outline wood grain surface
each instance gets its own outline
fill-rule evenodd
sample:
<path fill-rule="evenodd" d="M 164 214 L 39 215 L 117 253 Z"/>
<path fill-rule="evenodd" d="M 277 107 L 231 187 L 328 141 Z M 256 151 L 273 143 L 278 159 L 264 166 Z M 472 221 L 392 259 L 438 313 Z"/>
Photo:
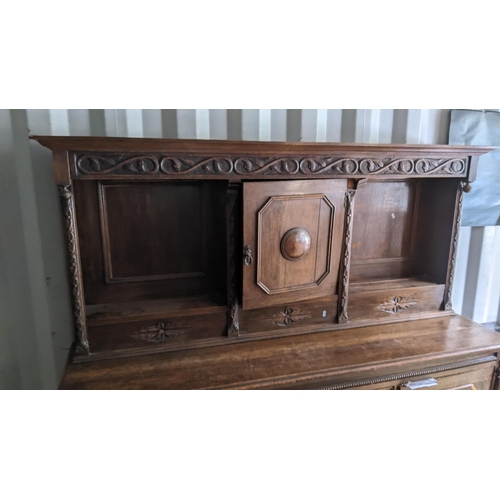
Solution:
<path fill-rule="evenodd" d="M 282 388 L 323 387 L 331 384 L 406 372 L 479 358 L 493 354 L 500 350 L 500 335 L 459 315 L 432 319 L 313 334 L 226 346 L 150 355 L 134 358 L 107 360 L 70 365 L 61 388 L 68 389 L 167 389 Z"/>

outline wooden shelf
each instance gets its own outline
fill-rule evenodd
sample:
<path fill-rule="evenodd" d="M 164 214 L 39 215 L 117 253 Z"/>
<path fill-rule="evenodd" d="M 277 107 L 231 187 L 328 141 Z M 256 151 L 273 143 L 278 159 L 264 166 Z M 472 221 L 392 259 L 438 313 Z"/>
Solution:
<path fill-rule="evenodd" d="M 351 282 L 349 288 L 351 293 L 385 290 L 408 288 L 426 287 L 440 284 L 431 278 L 425 277 L 414 277 L 412 278 L 382 280 L 375 280 L 359 282 Z"/>
<path fill-rule="evenodd" d="M 220 312 L 226 311 L 226 306 L 222 296 L 216 294 L 210 295 L 143 301 L 108 304 L 86 305 L 87 319 L 88 326 L 99 326 L 132 321 L 138 321 L 158 318 L 159 315 L 171 317 L 201 315 L 209 313 Z"/>

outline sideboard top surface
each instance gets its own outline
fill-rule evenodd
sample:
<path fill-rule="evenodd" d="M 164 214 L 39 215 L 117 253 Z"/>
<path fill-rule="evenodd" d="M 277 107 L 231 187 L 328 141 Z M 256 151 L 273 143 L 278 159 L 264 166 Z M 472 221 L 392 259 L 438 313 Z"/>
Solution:
<path fill-rule="evenodd" d="M 500 334 L 459 315 L 407 322 L 356 328 L 349 330 L 315 333 L 289 338 L 281 338 L 185 351 L 164 353 L 121 359 L 97 360 L 69 365 L 62 389 L 198 389 L 294 387 L 312 380 L 334 379 L 338 382 L 355 378 L 362 379 L 368 376 L 383 376 L 396 370 L 403 372 L 490 355 L 500 350 Z"/>
<path fill-rule="evenodd" d="M 396 154 L 407 156 L 424 153 L 433 157 L 446 157 L 456 155 L 478 156 L 493 151 L 495 147 L 456 145 L 399 144 L 378 144 L 299 142 L 236 141 L 222 140 L 129 138 L 121 137 L 87 137 L 65 136 L 43 136 L 33 135 L 29 138 L 54 151 L 63 151 L 122 152 L 148 152 L 188 154 L 267 155 L 306 155 L 310 154 L 319 155 L 359 155 Z"/>

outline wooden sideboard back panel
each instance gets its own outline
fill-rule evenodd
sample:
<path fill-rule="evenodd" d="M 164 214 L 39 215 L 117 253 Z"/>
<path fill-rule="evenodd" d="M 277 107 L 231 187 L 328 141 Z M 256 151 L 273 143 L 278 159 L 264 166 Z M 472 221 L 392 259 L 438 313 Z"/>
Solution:
<path fill-rule="evenodd" d="M 451 314 L 451 297 L 463 195 L 476 175 L 477 157 L 490 148 L 416 145 L 376 145 L 167 140 L 107 138 L 37 137 L 38 142 L 53 149 L 55 176 L 62 204 L 76 332 L 76 354 L 106 357 L 225 344 L 253 339 L 293 335 L 354 327 Z"/>
<path fill-rule="evenodd" d="M 225 182 L 134 183 L 90 181 L 74 183 L 75 197 L 82 257 L 86 304 L 101 304 L 218 293 L 223 297 L 225 293 L 225 227 L 223 223 L 225 211 Z"/>
<path fill-rule="evenodd" d="M 445 284 L 449 278 L 449 274 L 454 268 L 454 259 L 460 226 L 461 204 L 465 182 L 454 179 L 436 179 L 431 181 L 423 179 L 422 183 L 419 226 L 417 238 L 419 244 L 417 248 L 416 275 L 424 275 L 433 279 L 436 283 Z"/>
<path fill-rule="evenodd" d="M 421 192 L 420 183 L 415 180 L 389 181 L 382 182 L 375 180 L 357 191 L 354 210 L 351 273 L 351 280 L 356 281 L 366 281 L 376 279 L 386 279 L 407 277 L 413 275 L 416 243 L 416 233 L 419 211 L 419 204 Z"/>

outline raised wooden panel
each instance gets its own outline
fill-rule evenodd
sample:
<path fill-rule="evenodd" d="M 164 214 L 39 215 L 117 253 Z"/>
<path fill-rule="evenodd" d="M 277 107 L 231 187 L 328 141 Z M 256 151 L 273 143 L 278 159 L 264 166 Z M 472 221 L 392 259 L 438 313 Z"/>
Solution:
<path fill-rule="evenodd" d="M 344 221 L 344 195 L 348 185 L 345 180 L 306 181 L 253 183 L 244 183 L 244 232 L 243 243 L 246 254 L 243 264 L 243 310 L 324 296 L 335 296 L 336 290 Z"/>
<path fill-rule="evenodd" d="M 306 332 L 313 328 L 318 331 L 331 328 L 336 318 L 337 298 L 333 297 L 316 298 L 308 301 L 296 302 L 264 308 L 240 311 L 240 334 L 242 337 L 263 335 L 270 336 L 279 336 L 292 335 L 302 332 Z"/>
<path fill-rule="evenodd" d="M 268 295 L 318 286 L 330 271 L 331 245 L 335 208 L 325 195 L 297 195 L 272 197 L 258 213 L 258 238 L 257 283 Z"/>
<path fill-rule="evenodd" d="M 188 311 L 183 315 L 158 314 L 155 318 L 146 319 L 141 321 L 134 321 L 135 317 L 128 322 L 97 325 L 90 330 L 89 336 L 94 354 L 102 356 L 106 354 L 118 356 L 124 350 L 129 350 L 138 354 L 151 352 L 175 350 L 197 344 L 225 338 L 226 328 L 226 317 L 225 308 L 215 308 L 211 312 L 203 314 L 192 314 Z"/>
<path fill-rule="evenodd" d="M 105 270 L 105 281 L 109 283 L 183 278 L 205 275 L 207 263 L 206 246 L 206 224 L 204 206 L 204 183 L 166 184 L 107 184 L 99 183 L 99 198 Z"/>
<path fill-rule="evenodd" d="M 404 277 L 412 274 L 413 262 L 416 236 L 419 193 L 419 185 L 416 181 L 407 180 L 388 182 L 382 181 L 368 182 L 365 187 L 357 192 L 354 213 L 351 270 L 351 280 L 366 279 Z"/>
<path fill-rule="evenodd" d="M 92 181 L 74 183 L 75 201 L 78 221 L 84 290 L 87 305 L 122 303 L 211 294 L 224 294 L 226 275 L 225 226 L 224 222 L 226 182 L 220 182 L 126 183 L 122 181 L 114 183 Z"/>
<path fill-rule="evenodd" d="M 367 322 L 397 317 L 402 318 L 408 317 L 413 318 L 439 311 L 442 301 L 444 286 L 427 282 L 420 282 L 409 280 L 400 280 L 400 288 L 382 289 L 383 284 L 378 290 L 372 283 L 361 283 L 351 286 L 349 304 L 349 320 L 353 323 L 359 321 Z"/>

